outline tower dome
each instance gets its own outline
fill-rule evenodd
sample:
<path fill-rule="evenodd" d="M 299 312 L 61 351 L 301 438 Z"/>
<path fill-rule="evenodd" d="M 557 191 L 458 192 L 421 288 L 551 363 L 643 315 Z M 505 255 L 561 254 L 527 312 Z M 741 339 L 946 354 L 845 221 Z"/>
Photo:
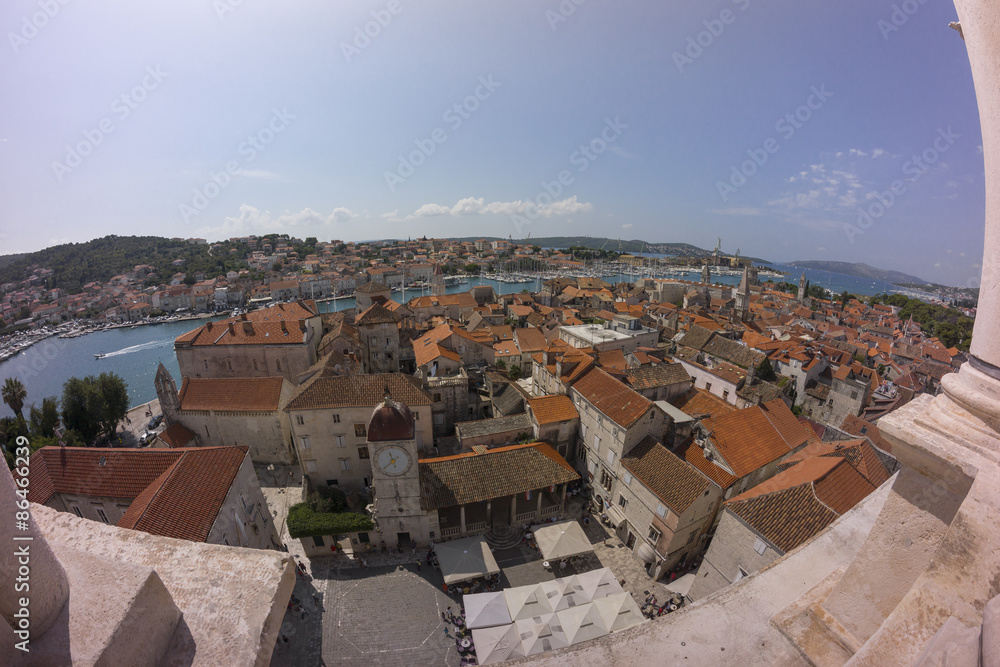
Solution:
<path fill-rule="evenodd" d="M 413 417 L 409 407 L 400 402 L 393 401 L 387 392 L 384 402 L 375 407 L 370 419 L 367 430 L 367 438 L 369 442 L 410 440 L 414 438 Z"/>

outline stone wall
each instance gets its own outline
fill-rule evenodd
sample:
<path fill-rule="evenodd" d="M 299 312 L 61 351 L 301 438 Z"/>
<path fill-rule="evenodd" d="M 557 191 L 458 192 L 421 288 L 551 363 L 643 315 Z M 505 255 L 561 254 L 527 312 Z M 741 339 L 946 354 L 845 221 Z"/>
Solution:
<path fill-rule="evenodd" d="M 725 508 L 715 534 L 696 574 L 696 579 L 688 594 L 691 599 L 698 600 L 728 585 L 737 579 L 741 567 L 748 574 L 753 574 L 783 555 L 766 542 L 763 554 L 758 553 L 754 547 L 763 540 L 730 511 Z"/>

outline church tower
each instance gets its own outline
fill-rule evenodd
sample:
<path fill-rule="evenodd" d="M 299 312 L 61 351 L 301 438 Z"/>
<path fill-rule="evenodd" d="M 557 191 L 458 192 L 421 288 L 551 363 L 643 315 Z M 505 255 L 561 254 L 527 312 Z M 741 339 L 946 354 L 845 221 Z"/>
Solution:
<path fill-rule="evenodd" d="M 749 309 L 750 295 L 748 270 L 745 268 L 739 285 L 735 293 L 735 306 L 736 316 L 742 321 L 747 321 L 749 314 Z"/>
<path fill-rule="evenodd" d="M 154 383 L 162 414 L 167 425 L 175 423 L 179 417 L 180 406 L 179 397 L 175 382 L 169 372 L 161 362 L 159 365 L 155 376 Z"/>
<path fill-rule="evenodd" d="M 701 278 L 701 282 L 708 284 L 711 280 L 711 276 L 709 264 L 705 264 L 702 270 Z"/>
<path fill-rule="evenodd" d="M 440 264 L 436 264 L 432 278 L 431 295 L 436 297 L 445 295 L 446 289 L 443 272 L 441 268 Z"/>
<path fill-rule="evenodd" d="M 806 280 L 804 271 L 803 271 L 799 281 L 797 297 L 800 302 L 804 302 L 806 297 Z"/>
<path fill-rule="evenodd" d="M 409 548 L 413 542 L 425 547 L 430 541 L 429 522 L 420 502 L 420 477 L 413 416 L 407 405 L 392 400 L 387 389 L 384 401 L 374 409 L 367 428 L 367 439 L 372 465 L 374 500 L 373 518 L 384 542 L 391 547 Z"/>

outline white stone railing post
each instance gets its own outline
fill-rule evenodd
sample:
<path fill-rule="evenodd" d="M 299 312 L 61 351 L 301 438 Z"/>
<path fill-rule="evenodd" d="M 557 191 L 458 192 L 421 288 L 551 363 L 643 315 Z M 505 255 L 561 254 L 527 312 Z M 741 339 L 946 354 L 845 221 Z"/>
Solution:
<path fill-rule="evenodd" d="M 18 488 L 7 465 L 0 464 L 3 470 L 0 474 L 0 613 L 15 632 L 29 631 L 29 639 L 34 641 L 49 629 L 67 602 L 69 594 L 69 585 L 66 573 L 31 516 L 27 501 L 15 493 Z M 18 642 L 27 638 L 18 633 Z"/>

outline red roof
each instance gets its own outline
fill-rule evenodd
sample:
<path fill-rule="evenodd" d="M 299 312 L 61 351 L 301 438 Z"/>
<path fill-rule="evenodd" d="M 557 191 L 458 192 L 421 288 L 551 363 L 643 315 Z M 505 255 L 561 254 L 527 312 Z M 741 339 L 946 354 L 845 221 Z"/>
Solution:
<path fill-rule="evenodd" d="M 217 379 L 185 377 L 179 395 L 182 410 L 249 412 L 268 412 L 278 410 L 284 379 L 280 377 L 258 378 L 225 378 Z"/>
<path fill-rule="evenodd" d="M 579 418 L 579 414 L 569 397 L 562 395 L 550 395 L 542 397 L 530 398 L 527 401 L 536 420 L 539 425 L 556 423 Z"/>
<path fill-rule="evenodd" d="M 632 425 L 651 409 L 652 402 L 598 368 L 592 368 L 573 384 L 573 389 L 600 411 L 619 425 L 626 428 Z"/>

